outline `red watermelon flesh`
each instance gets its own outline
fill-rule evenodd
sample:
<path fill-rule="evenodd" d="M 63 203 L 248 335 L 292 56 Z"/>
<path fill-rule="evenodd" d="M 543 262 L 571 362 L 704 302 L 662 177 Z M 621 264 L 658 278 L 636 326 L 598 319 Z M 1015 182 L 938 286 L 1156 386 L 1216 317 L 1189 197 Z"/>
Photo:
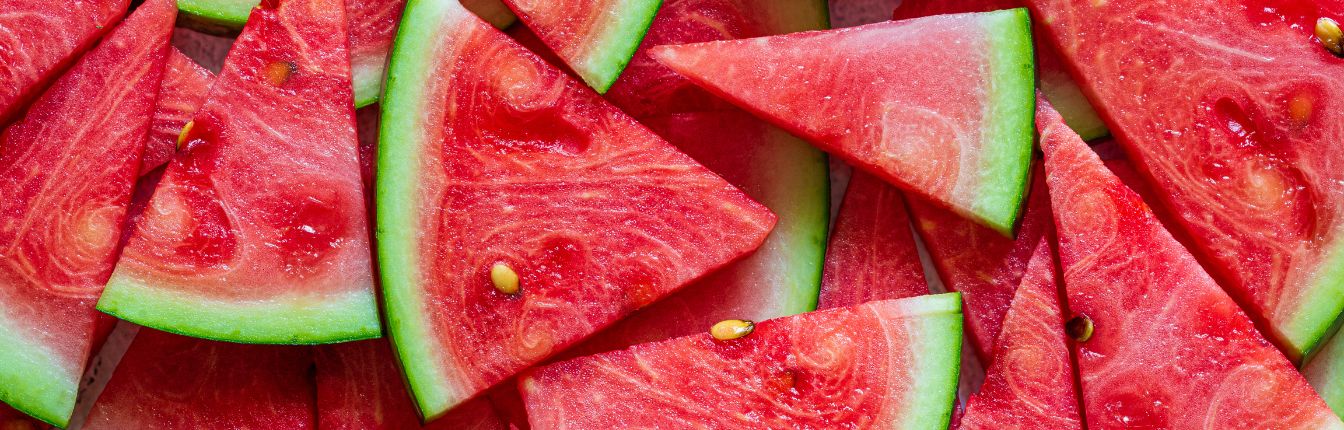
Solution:
<path fill-rule="evenodd" d="M 624 69 L 639 46 L 661 4 L 661 0 L 574 0 L 568 1 L 504 0 L 523 22 L 573 70 L 590 86 L 600 93 L 606 92 Z"/>
<path fill-rule="evenodd" d="M 233 344 L 185 337 L 144 328 L 140 330 L 105 388 L 95 402 L 83 428 L 93 430 L 156 429 L 162 430 L 191 429 L 312 429 L 317 427 L 311 348 L 301 347 Z"/>
<path fill-rule="evenodd" d="M 1141 198 L 1106 169 L 1099 159 L 1044 101 L 1037 117 L 1059 239 L 1059 249 L 1070 310 L 1077 319 L 1091 321 L 1092 335 L 1075 345 L 1088 427 L 1094 429 L 1117 428 L 1223 428 L 1344 429 L 1344 424 L 1334 415 L 1287 359 L 1261 335 L 1242 311 L 1178 242 L 1164 229 Z"/>
<path fill-rule="evenodd" d="M 520 383 L 532 425 L 536 429 L 669 428 L 759 429 L 764 428 L 822 429 L 845 428 L 946 429 L 955 396 L 960 345 L 960 303 L 955 293 L 878 302 L 805 314 L 761 322 L 744 338 L 720 341 L 705 333 L 557 363 L 526 373 Z"/>
<path fill-rule="evenodd" d="M 911 297 L 929 293 L 906 211 L 899 191 L 877 178 L 860 172 L 854 172 L 833 228 L 826 253 L 825 266 L 818 307 L 822 309 L 849 306 L 870 301 Z"/>
<path fill-rule="evenodd" d="M 420 417 L 408 392 L 388 340 L 375 339 L 334 345 L 319 346 L 315 348 L 318 419 L 318 427 L 324 430 L 483 430 L 508 428 L 486 399 L 479 399 L 468 402 L 458 407 L 441 419 L 427 425 L 421 425 Z"/>
<path fill-rule="evenodd" d="M 45 424 L 32 418 L 25 414 L 0 403 L 0 429 L 9 430 L 36 430 L 44 428 Z"/>
<path fill-rule="evenodd" d="M 170 51 L 160 89 L 158 102 L 154 116 L 154 123 L 141 160 L 140 174 L 143 175 L 167 163 L 177 151 L 179 137 L 184 127 L 199 107 L 203 104 L 215 76 L 175 48 Z"/>
<path fill-rule="evenodd" d="M 1058 430 L 1082 429 L 1073 363 L 1060 302 L 1060 290 L 1054 256 L 1048 238 L 1043 238 L 1036 247 L 1021 285 L 1016 291 L 995 348 L 996 359 L 987 372 L 985 381 L 979 392 L 971 396 L 960 424 L 962 429 L 987 429 L 1034 428 Z"/>
<path fill-rule="evenodd" d="M 1196 243 L 1194 249 L 1224 286 L 1292 359 L 1301 359 L 1329 335 L 1344 308 L 1344 171 L 1338 167 L 1344 160 L 1344 111 L 1337 106 L 1344 93 L 1344 59 L 1331 55 L 1312 34 L 1319 16 L 1344 21 L 1344 3 L 1336 1 L 1202 0 L 1180 3 L 1180 13 L 1168 13 L 1163 5 L 1144 0 L 1113 0 L 1102 3 L 1079 0 L 1029 0 L 1089 94 L 1140 172 L 1147 177 Z"/>
<path fill-rule="evenodd" d="M 384 70 L 400 18 L 405 5 L 405 0 L 359 0 L 345 2 L 349 18 L 350 56 L 352 79 L 355 89 L 354 94 L 356 106 L 363 106 L 373 103 L 379 98 L 384 77 Z"/>
<path fill-rule="evenodd" d="M 92 47 L 105 30 L 111 27 L 125 15 L 130 0 L 86 0 L 59 2 L 44 0 L 2 0 L 0 4 L 0 44 L 0 128 L 15 119 L 31 100 L 39 95 L 51 81 L 55 79 L 87 49 Z"/>
<path fill-rule="evenodd" d="M 169 1 L 151 1 L 115 30 L 37 98 L 25 116 L 0 134 L 0 227 L 0 346 L 0 400 L 43 420 L 63 426 L 73 410 L 80 379 L 96 340 L 99 317 L 93 306 L 111 272 L 142 149 L 149 129 L 176 10 Z"/>
<path fill-rule="evenodd" d="M 511 379 L 491 389 L 486 395 L 496 411 L 511 430 L 527 430 L 531 428 L 529 423 L 525 404 L 521 396 L 516 379 Z"/>
<path fill-rule="evenodd" d="M 360 176 L 343 9 L 337 0 L 285 1 L 276 8 L 257 8 L 235 45 L 205 105 L 195 115 L 185 139 L 187 150 L 169 165 L 98 304 L 100 310 L 140 324 L 204 338 L 255 343 L 326 343 L 380 336 L 380 327 L 374 295 L 364 194 Z"/>

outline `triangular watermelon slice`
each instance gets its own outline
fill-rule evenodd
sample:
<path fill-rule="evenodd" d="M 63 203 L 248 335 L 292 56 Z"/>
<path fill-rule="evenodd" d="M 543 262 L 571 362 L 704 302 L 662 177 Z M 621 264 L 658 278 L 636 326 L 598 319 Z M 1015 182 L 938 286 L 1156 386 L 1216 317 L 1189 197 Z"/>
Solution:
<path fill-rule="evenodd" d="M 391 335 L 422 413 L 431 420 L 470 397 L 759 246 L 776 221 L 770 212 L 581 86 L 451 0 L 409 3 L 391 59 L 382 115 L 376 196 L 380 269 Z"/>
<path fill-rule="evenodd" d="M 1059 233 L 1059 256 L 1063 270 L 1074 334 L 1088 428 L 1221 428 L 1344 429 L 1343 425 L 1285 357 L 1260 335 L 1244 313 L 1175 239 L 1164 229 L 1138 195 L 1124 185 L 1044 101 L 1037 115 L 1054 213 Z"/>
<path fill-rule="evenodd" d="M 313 363 L 311 348 L 283 346 L 233 344 L 185 337 L 149 329 L 140 329 L 109 382 L 95 402 L 82 428 L 88 430 L 156 429 L 161 430 L 218 429 L 287 429 L 300 430 L 317 428 L 315 393 L 311 371 Z"/>
<path fill-rule="evenodd" d="M 718 429 L 825 428 L 947 429 L 956 391 L 961 341 L 960 299 L 955 293 L 870 303 L 760 322 L 746 337 L 721 341 L 705 333 L 557 363 L 529 372 L 519 381 L 532 425 L 538 428 L 713 428 Z"/>
<path fill-rule="evenodd" d="M 73 411 L 80 380 L 93 347 L 98 315 L 93 307 L 115 263 L 117 249 L 142 150 L 149 131 L 175 14 L 169 0 L 151 0 L 80 60 L 33 103 L 26 116 L 0 134 L 0 250 L 0 370 L 0 400 L 53 425 L 65 426 Z"/>
<path fill-rule="evenodd" d="M 1057 269 L 1049 240 L 1043 239 L 1039 243 L 1031 259 L 1021 285 L 1016 291 L 995 347 L 996 359 L 989 368 L 980 391 L 970 397 L 959 428 L 994 430 L 1016 428 L 1034 428 L 1058 430 L 1082 429 L 1078 394 L 1075 383 L 1075 374 L 1061 306 Z"/>
<path fill-rule="evenodd" d="M 703 87 L 842 158 L 849 163 L 1011 237 L 1027 183 L 1033 138 L 1031 122 L 1034 111 L 1034 68 L 1029 21 L 1025 9 L 1006 11 L 938 16 L 834 30 L 653 48 L 651 56 Z"/>
<path fill-rule="evenodd" d="M 818 307 L 822 309 L 849 306 L 875 300 L 895 299 L 930 294 L 910 226 L 910 222 L 900 192 L 876 177 L 856 171 L 850 181 L 834 225 L 826 252 L 825 267 Z"/>
<path fill-rule="evenodd" d="M 167 163 L 177 151 L 182 130 L 205 100 L 214 81 L 214 74 L 200 66 L 174 47 L 170 52 L 160 89 L 152 129 L 141 160 L 140 174 L 143 175 Z"/>
<path fill-rule="evenodd" d="M 543 0 L 503 0 L 535 34 L 591 87 L 600 93 L 605 93 L 622 73 L 642 41 L 663 0 L 577 0 L 565 1 Z"/>
<path fill-rule="evenodd" d="M 0 3 L 0 127 L 7 125 L 58 76 L 87 49 L 92 46 L 104 32 L 122 18 L 126 12 L 130 0 L 91 0 L 75 2 L 53 2 L 38 0 L 9 0 Z"/>
<path fill-rule="evenodd" d="M 139 324 L 191 336 L 251 343 L 325 343 L 381 336 L 373 285 L 368 228 L 358 159 L 343 7 L 339 0 L 285 1 L 277 9 L 259 8 L 233 48 L 206 104 L 198 111 L 185 134 L 186 152 L 171 161 L 98 303 L 98 309 Z"/>

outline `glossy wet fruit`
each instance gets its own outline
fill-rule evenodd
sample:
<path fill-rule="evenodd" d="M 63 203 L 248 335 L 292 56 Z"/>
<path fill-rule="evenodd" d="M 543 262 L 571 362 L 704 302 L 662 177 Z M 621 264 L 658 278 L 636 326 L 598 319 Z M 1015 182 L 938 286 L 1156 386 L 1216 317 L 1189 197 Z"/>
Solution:
<path fill-rule="evenodd" d="M 159 97 L 155 111 L 153 127 L 141 158 L 140 174 L 143 175 L 167 163 L 177 153 L 180 138 L 184 128 L 199 107 L 204 103 L 209 90 L 214 81 L 214 75 L 173 47 L 168 55 L 167 65 L 159 91 Z"/>
<path fill-rule="evenodd" d="M 572 0 L 568 1 L 504 0 L 525 24 L 554 52 L 591 87 L 600 93 L 605 93 L 620 75 L 641 43 L 662 2 L 661 0 Z"/>
<path fill-rule="evenodd" d="M 923 295 L 929 292 L 903 200 L 898 190 L 875 177 L 856 171 L 850 181 L 826 250 L 825 268 L 818 305 L 820 309 L 850 306 L 874 300 L 895 299 Z"/>
<path fill-rule="evenodd" d="M 0 3 L 0 51 L 0 127 L 7 125 L 36 97 L 71 64 L 76 60 L 125 15 L 130 0 L 91 0 L 75 2 L 52 2 L 44 0 L 6 0 Z"/>

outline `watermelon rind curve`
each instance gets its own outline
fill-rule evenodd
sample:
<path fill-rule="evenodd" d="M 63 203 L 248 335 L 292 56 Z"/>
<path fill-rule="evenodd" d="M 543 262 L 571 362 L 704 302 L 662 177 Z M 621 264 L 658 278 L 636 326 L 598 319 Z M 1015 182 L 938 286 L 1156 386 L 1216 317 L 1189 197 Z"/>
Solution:
<path fill-rule="evenodd" d="M 5 347 L 0 349 L 0 363 L 4 363 L 7 371 L 0 373 L 0 402 L 8 404 L 16 409 L 42 421 L 60 427 L 65 427 L 74 409 L 78 387 L 67 382 L 80 380 L 69 375 L 79 374 L 81 369 L 63 369 L 68 374 L 61 374 L 62 361 L 53 353 L 11 327 L 15 327 L 4 314 L 4 310 L 0 308 L 0 341 Z"/>
<path fill-rule="evenodd" d="M 210 33 L 220 34 L 238 30 L 246 23 L 252 9 L 259 5 L 261 0 L 178 0 L 177 5 L 183 19 L 187 20 L 191 27 Z"/>
<path fill-rule="evenodd" d="M 917 332 L 925 338 L 909 343 L 913 347 L 919 347 L 911 353 L 916 360 L 912 365 L 911 373 L 926 376 L 915 380 L 910 392 L 915 393 L 906 407 L 907 422 L 895 428 L 912 429 L 949 429 L 958 390 L 964 325 L 960 293 L 946 293 L 905 299 L 898 301 L 910 311 L 910 316 L 921 315 L 931 315 L 920 320 L 922 326 Z"/>
<path fill-rule="evenodd" d="M 662 0 L 619 0 L 614 7 L 623 13 L 617 15 L 597 39 L 591 54 L 573 66 L 582 79 L 599 93 L 605 93 L 616 81 L 629 63 L 645 36 L 662 4 Z"/>
<path fill-rule="evenodd" d="M 1300 349 L 1298 353 L 1308 361 L 1316 354 L 1344 322 L 1344 317 L 1341 313 L 1344 309 L 1344 244 L 1331 243 L 1324 256 L 1324 262 L 1319 267 L 1319 271 L 1311 282 L 1312 287 L 1305 290 L 1304 297 L 1297 302 L 1303 304 L 1298 307 L 1277 335 L 1294 348 Z M 1335 360 L 1344 360 L 1344 354 L 1335 354 Z M 1339 363 L 1335 367 L 1344 367 L 1344 363 Z"/>
<path fill-rule="evenodd" d="M 989 65 L 994 82 L 989 86 L 990 90 L 987 116 L 984 127 L 984 148 L 981 174 L 983 178 L 982 189 L 972 206 L 974 213 L 983 214 L 988 226 L 1009 237 L 1015 236 L 1016 225 L 1024 205 L 1023 201 L 1029 181 L 1031 160 L 1035 137 L 1034 122 L 1036 105 L 1035 90 L 1035 59 L 1029 14 L 1025 7 L 981 14 L 982 23 L 993 37 L 989 38 L 991 58 Z"/>

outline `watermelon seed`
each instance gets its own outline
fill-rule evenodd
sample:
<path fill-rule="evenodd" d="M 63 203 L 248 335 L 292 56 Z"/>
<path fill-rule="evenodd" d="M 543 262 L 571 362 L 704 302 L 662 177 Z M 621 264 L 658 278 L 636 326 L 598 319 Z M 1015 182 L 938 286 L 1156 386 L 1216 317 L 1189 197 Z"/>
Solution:
<path fill-rule="evenodd" d="M 194 125 L 194 121 L 190 121 L 186 123 L 180 132 L 177 141 L 177 146 L 178 150 L 182 150 L 186 148 L 187 138 Z"/>
<path fill-rule="evenodd" d="M 1315 34 L 1317 38 L 1324 47 L 1338 57 L 1344 57 L 1344 32 L 1336 21 L 1327 17 L 1320 17 L 1316 23 L 1315 30 Z"/>
<path fill-rule="evenodd" d="M 717 340 L 724 341 L 736 339 L 744 337 L 750 334 L 754 331 L 754 323 L 749 320 L 739 320 L 731 319 L 719 322 L 712 326 L 710 330 L 711 335 Z"/>
<path fill-rule="evenodd" d="M 520 291 L 520 280 L 517 273 L 507 265 L 503 263 L 495 263 L 492 267 L 490 272 L 491 280 L 496 290 L 507 295 L 517 295 Z"/>
<path fill-rule="evenodd" d="M 1078 342 L 1086 342 L 1092 337 L 1094 329 L 1094 324 L 1092 320 L 1085 315 L 1081 314 L 1069 320 L 1066 325 L 1066 330 L 1073 339 Z"/>
<path fill-rule="evenodd" d="M 277 61 L 268 64 L 265 71 L 266 79 L 273 85 L 279 87 L 286 83 L 298 70 L 297 64 L 287 61 Z"/>

